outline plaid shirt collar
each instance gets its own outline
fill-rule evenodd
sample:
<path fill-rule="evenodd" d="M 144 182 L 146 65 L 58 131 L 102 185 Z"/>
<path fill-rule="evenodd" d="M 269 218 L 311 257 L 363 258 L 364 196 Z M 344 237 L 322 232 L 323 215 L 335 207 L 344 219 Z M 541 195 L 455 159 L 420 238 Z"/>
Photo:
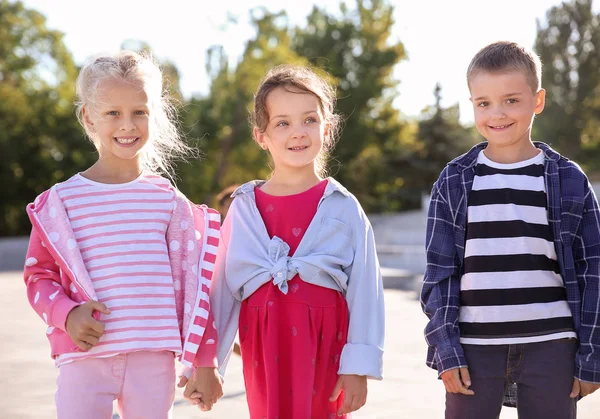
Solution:
<path fill-rule="evenodd" d="M 457 166 L 457 169 L 460 173 L 466 169 L 471 168 L 477 163 L 477 159 L 480 151 L 486 148 L 488 143 L 486 142 L 481 142 L 472 147 L 468 152 L 456 158 L 448 164 Z M 541 149 L 544 153 L 546 158 L 555 162 L 559 161 L 562 156 L 553 150 L 546 144 L 542 142 L 535 141 L 533 143 L 537 149 Z"/>

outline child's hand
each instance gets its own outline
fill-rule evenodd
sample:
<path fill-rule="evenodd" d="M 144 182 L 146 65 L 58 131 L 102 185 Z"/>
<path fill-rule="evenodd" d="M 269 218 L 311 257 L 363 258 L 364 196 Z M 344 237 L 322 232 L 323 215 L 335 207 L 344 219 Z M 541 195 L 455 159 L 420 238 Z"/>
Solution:
<path fill-rule="evenodd" d="M 355 411 L 361 408 L 366 403 L 367 395 L 367 376 L 351 375 L 340 375 L 329 401 L 333 402 L 337 400 L 343 389 L 344 393 L 344 403 L 338 412 L 338 416 Z"/>
<path fill-rule="evenodd" d="M 210 411 L 214 403 L 223 395 L 221 380 L 216 367 L 199 367 L 193 374 L 192 378 L 188 381 L 186 377 L 181 377 L 178 387 L 185 386 L 184 397 L 189 400 L 192 404 L 197 405 L 203 411 Z"/>
<path fill-rule="evenodd" d="M 581 381 L 575 377 L 573 384 L 572 389 L 570 396 L 572 398 L 576 398 L 580 395 L 584 397 L 595 392 L 596 390 L 600 389 L 600 384 L 591 383 L 587 382 Z"/>
<path fill-rule="evenodd" d="M 68 334 L 75 344 L 83 351 L 88 351 L 97 343 L 104 332 L 104 324 L 94 319 L 92 315 L 95 310 L 108 315 L 110 312 L 105 305 L 97 301 L 92 300 L 85 303 L 72 309 L 67 316 L 65 327 Z"/>
<path fill-rule="evenodd" d="M 458 393 L 466 395 L 475 395 L 474 391 L 469 389 L 471 385 L 470 374 L 469 376 L 468 368 L 457 368 L 449 370 L 442 373 L 441 377 L 445 386 L 447 392 L 452 393 Z"/>
<path fill-rule="evenodd" d="M 190 381 L 187 376 L 183 375 L 178 382 L 177 387 L 181 388 L 185 387 L 184 394 L 184 398 L 188 399 L 191 404 L 197 405 L 199 409 L 203 411 L 207 411 L 211 410 L 212 406 L 208 409 L 203 400 L 203 394 L 199 392 L 191 390 L 193 391 L 190 395 L 188 389 L 192 389 L 192 385 L 189 384 L 194 382 L 193 377 Z M 192 371 L 192 376 L 196 375 Z"/>

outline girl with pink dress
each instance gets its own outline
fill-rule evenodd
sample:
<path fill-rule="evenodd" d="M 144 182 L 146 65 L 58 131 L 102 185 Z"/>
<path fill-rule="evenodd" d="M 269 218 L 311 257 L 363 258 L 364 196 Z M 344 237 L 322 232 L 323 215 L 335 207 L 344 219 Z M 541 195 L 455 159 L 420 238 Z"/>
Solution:
<path fill-rule="evenodd" d="M 356 198 L 334 179 L 323 176 L 326 154 L 334 145 L 340 117 L 334 113 L 335 91 L 320 77 L 305 67 L 281 66 L 270 71 L 263 79 L 255 96 L 254 137 L 259 146 L 270 153 L 274 171 L 268 181 L 253 181 L 240 186 L 233 194 L 233 201 L 223 225 L 210 296 L 218 336 L 217 357 L 223 375 L 235 336 L 239 332 L 248 405 L 251 418 L 312 419 L 347 417 L 365 404 L 367 396 L 367 378 L 382 379 L 382 362 L 384 331 L 384 304 L 382 283 L 371 225 Z"/>

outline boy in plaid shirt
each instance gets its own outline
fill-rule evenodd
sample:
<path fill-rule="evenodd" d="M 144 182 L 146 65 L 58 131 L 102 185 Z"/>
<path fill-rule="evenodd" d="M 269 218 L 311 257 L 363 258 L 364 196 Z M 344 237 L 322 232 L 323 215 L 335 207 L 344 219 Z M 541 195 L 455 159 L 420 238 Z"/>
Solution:
<path fill-rule="evenodd" d="M 535 54 L 514 43 L 498 42 L 480 49 L 471 62 L 467 74 L 477 129 L 487 140 L 448 164 L 433 187 L 428 219 L 426 244 L 427 264 L 421 296 L 423 310 L 430 320 L 425 330 L 425 337 L 429 347 L 427 365 L 437 370 L 446 388 L 446 418 L 495 419 L 499 416 L 506 390 L 516 384 L 519 418 L 566 419 L 576 417 L 576 401 L 600 388 L 600 214 L 596 198 L 587 178 L 578 165 L 562 156 L 543 143 L 531 142 L 531 129 L 534 117 L 544 109 L 545 92 L 541 87 L 541 63 Z"/>

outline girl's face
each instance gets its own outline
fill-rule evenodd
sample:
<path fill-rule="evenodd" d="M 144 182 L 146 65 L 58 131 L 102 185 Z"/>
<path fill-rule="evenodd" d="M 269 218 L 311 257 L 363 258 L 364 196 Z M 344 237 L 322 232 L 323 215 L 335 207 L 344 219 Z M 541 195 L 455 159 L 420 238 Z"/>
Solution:
<path fill-rule="evenodd" d="M 99 84 L 96 103 L 90 107 L 84 107 L 83 112 L 85 122 L 88 128 L 93 134 L 96 146 L 99 152 L 100 160 L 113 163 L 126 165 L 139 163 L 140 152 L 149 139 L 149 108 L 148 97 L 141 83 L 134 83 L 121 80 L 110 80 Z"/>
<path fill-rule="evenodd" d="M 322 150 L 325 137 L 327 133 L 327 126 L 322 113 L 319 100 L 315 94 L 298 91 L 289 91 L 279 86 L 268 94 L 266 103 L 269 119 L 266 129 L 263 133 L 256 126 L 254 130 L 255 138 L 261 147 L 269 151 L 274 161 L 275 171 L 315 170 L 315 159 Z"/>

